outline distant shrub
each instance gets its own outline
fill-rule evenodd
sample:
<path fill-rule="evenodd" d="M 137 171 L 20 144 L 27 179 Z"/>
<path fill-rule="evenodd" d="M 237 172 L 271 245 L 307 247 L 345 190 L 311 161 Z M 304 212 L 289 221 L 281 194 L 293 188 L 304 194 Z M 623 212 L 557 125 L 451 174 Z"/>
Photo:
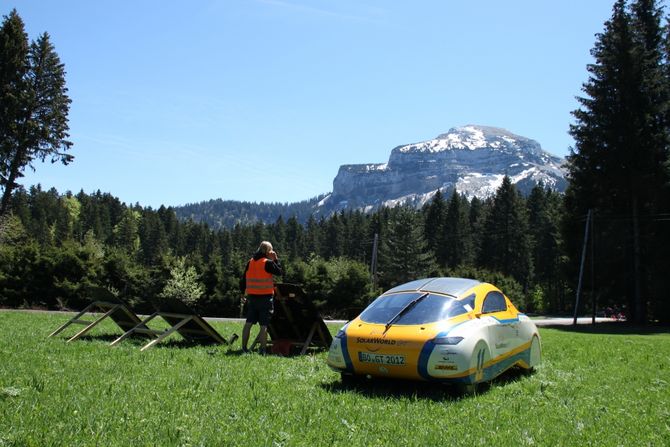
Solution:
<path fill-rule="evenodd" d="M 200 284 L 198 274 L 193 266 L 186 267 L 186 262 L 184 257 L 177 257 L 172 263 L 170 270 L 170 276 L 163 289 L 158 296 L 160 298 L 169 298 L 178 299 L 188 305 L 195 305 L 202 296 L 204 292 L 202 285 Z"/>

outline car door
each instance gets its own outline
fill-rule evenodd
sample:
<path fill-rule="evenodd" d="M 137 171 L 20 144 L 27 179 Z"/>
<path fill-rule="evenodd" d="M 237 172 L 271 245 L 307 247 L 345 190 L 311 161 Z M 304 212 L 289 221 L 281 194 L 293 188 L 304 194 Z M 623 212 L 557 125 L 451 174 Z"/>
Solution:
<path fill-rule="evenodd" d="M 492 321 L 488 328 L 491 353 L 493 358 L 497 357 L 504 354 L 513 348 L 514 340 L 516 329 L 511 323 L 508 318 L 507 309 L 507 304 L 504 296 L 501 292 L 495 291 L 490 291 L 485 297 L 482 306 L 482 317 L 491 317 Z"/>

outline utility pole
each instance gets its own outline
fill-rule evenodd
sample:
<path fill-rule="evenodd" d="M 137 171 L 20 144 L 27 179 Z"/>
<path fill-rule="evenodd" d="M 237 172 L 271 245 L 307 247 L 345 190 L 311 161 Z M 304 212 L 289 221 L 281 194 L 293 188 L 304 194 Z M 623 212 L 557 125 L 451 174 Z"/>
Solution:
<path fill-rule="evenodd" d="M 640 241 L 639 220 L 637 195 L 634 195 L 632 203 L 633 235 L 633 269 L 634 291 L 634 321 L 639 324 L 646 322 L 646 311 L 641 294 L 641 254 Z"/>
<path fill-rule="evenodd" d="M 583 276 L 584 266 L 588 240 L 590 223 L 593 210 L 589 209 L 587 215 L 585 227 L 584 241 L 583 246 L 581 258 L 579 276 L 577 289 L 576 293 L 576 297 L 573 320 L 573 325 L 577 325 L 577 316 L 578 312 L 580 295 L 581 291 Z"/>
<path fill-rule="evenodd" d="M 596 235 L 594 225 L 595 227 L 595 212 L 593 212 L 591 219 L 590 231 L 591 237 L 591 264 L 590 262 L 591 270 L 591 284 L 592 306 L 592 323 L 594 326 L 596 322 L 597 300 L 597 295 L 595 291 L 595 243 Z"/>
<path fill-rule="evenodd" d="M 377 285 L 377 263 L 378 241 L 378 233 L 374 233 L 374 237 L 371 260 L 371 278 L 372 292 L 376 291 Z"/>

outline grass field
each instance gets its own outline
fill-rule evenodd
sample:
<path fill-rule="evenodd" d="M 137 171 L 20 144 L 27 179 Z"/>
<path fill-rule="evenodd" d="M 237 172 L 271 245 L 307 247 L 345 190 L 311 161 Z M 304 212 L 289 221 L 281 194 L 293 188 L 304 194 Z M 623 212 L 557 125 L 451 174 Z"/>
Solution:
<path fill-rule="evenodd" d="M 509 373 L 475 396 L 458 396 L 446 387 L 422 383 L 378 381 L 350 387 L 343 386 L 338 375 L 325 366 L 325 353 L 290 358 L 238 354 L 239 342 L 234 348 L 186 346 L 175 335 L 173 340 L 140 353 L 139 342 L 128 340 L 113 348 L 107 344 L 120 329 L 105 323 L 88 338 L 67 344 L 64 335 L 49 339 L 45 337 L 68 318 L 64 315 L 0 311 L 0 446 L 113 446 L 344 445 L 348 446 L 425 445 L 537 445 L 670 446 L 670 334 L 664 331 L 643 335 L 606 327 L 597 333 L 542 329 L 544 362 L 533 375 Z M 242 331 L 240 324 L 212 323 L 223 336 Z"/>

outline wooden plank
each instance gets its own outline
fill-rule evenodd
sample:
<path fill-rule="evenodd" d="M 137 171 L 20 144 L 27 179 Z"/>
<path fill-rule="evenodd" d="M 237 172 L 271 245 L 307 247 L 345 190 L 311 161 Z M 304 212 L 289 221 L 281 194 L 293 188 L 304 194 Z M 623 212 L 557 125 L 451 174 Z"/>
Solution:
<path fill-rule="evenodd" d="M 72 337 L 67 341 L 68 343 L 77 339 L 85 334 L 118 309 L 119 305 L 114 305 L 109 310 L 96 320 L 87 325 L 86 327 Z"/>
<path fill-rule="evenodd" d="M 141 352 L 151 347 L 162 340 L 178 330 L 181 327 L 186 324 L 193 319 L 196 315 L 191 315 L 185 318 L 177 324 L 167 330 L 161 335 L 157 338 L 151 341 L 141 348 Z"/>
<path fill-rule="evenodd" d="M 74 320 L 77 320 L 86 313 L 95 305 L 95 303 L 91 303 L 83 310 L 73 317 L 68 321 L 49 335 L 48 337 L 52 337 L 58 334 L 64 330 L 66 328 L 73 323 Z"/>
<path fill-rule="evenodd" d="M 330 345 L 330 343 L 327 338 L 323 332 L 321 325 L 319 322 L 315 322 L 316 327 L 319 337 L 320 338 L 322 342 L 322 346 L 327 349 L 329 349 Z"/>
<path fill-rule="evenodd" d="M 159 330 L 153 329 L 146 327 L 147 328 L 139 327 L 135 327 L 134 330 L 135 333 L 141 333 L 150 335 L 154 335 L 158 336 L 164 332 L 164 330 Z"/>
<path fill-rule="evenodd" d="M 249 349 L 252 350 L 253 350 L 255 346 L 259 343 L 260 343 L 260 330 L 256 337 L 254 341 Z"/>
<path fill-rule="evenodd" d="M 228 344 L 228 342 L 224 339 L 205 322 L 199 316 L 195 316 L 194 321 L 203 328 L 204 332 L 221 344 Z"/>
<path fill-rule="evenodd" d="M 300 355 L 306 354 L 305 353 L 310 344 L 318 325 L 316 321 L 310 330 L 309 334 L 307 338 L 304 343 L 303 347 L 300 353 Z"/>
<path fill-rule="evenodd" d="M 187 317 L 193 317 L 197 315 L 193 314 L 188 314 L 176 313 L 159 311 L 158 314 L 162 317 L 174 318 L 179 319 L 183 319 Z"/>
<path fill-rule="evenodd" d="M 134 327 L 129 330 L 112 342 L 111 341 L 110 346 L 113 346 L 117 344 L 128 337 L 134 332 L 139 332 L 139 329 L 146 329 L 142 326 L 147 326 L 148 322 L 158 316 L 158 313 L 156 312 L 139 323 Z"/>
<path fill-rule="evenodd" d="M 75 320 L 74 320 L 69 321 L 73 324 L 75 324 L 88 325 L 92 323 L 92 321 L 88 320 L 77 319 Z"/>

